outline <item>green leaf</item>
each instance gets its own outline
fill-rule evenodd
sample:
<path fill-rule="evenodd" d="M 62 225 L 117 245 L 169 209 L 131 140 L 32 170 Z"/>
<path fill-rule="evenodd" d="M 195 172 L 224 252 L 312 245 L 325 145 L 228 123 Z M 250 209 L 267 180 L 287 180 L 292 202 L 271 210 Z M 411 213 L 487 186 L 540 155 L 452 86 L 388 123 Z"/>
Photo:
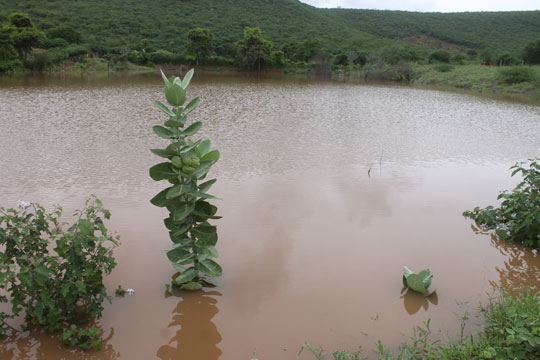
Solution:
<path fill-rule="evenodd" d="M 215 246 L 217 242 L 217 232 L 216 227 L 205 222 L 196 226 L 191 230 L 191 234 L 193 235 L 203 243 L 206 245 L 210 245 Z"/>
<path fill-rule="evenodd" d="M 172 152 L 165 149 L 151 149 L 150 151 L 155 154 L 161 157 L 168 158 L 175 155 L 176 154 Z"/>
<path fill-rule="evenodd" d="M 195 168 L 190 175 L 193 178 L 200 179 L 204 177 L 208 172 L 214 163 L 213 161 L 201 161 L 200 165 Z"/>
<path fill-rule="evenodd" d="M 172 249 L 167 252 L 167 256 L 170 261 L 174 263 L 177 263 L 181 265 L 183 265 L 179 263 L 184 260 L 188 257 L 193 255 L 188 251 L 184 249 L 180 248 L 176 248 Z"/>
<path fill-rule="evenodd" d="M 166 86 L 169 86 L 170 84 L 169 80 L 160 68 L 161 75 L 163 79 Z"/>
<path fill-rule="evenodd" d="M 201 161 L 211 161 L 216 162 L 219 160 L 220 156 L 220 154 L 218 150 L 214 150 L 207 153 L 201 157 Z"/>
<path fill-rule="evenodd" d="M 156 181 L 159 181 L 165 179 L 172 179 L 178 176 L 174 171 L 170 162 L 165 162 L 155 165 L 149 169 L 149 173 L 151 178 Z"/>
<path fill-rule="evenodd" d="M 190 82 L 192 78 L 194 73 L 194 69 L 190 69 L 186 74 L 184 78 L 181 83 L 182 88 L 185 89 L 186 89 Z"/>
<path fill-rule="evenodd" d="M 198 274 L 198 271 L 194 268 L 192 267 L 183 272 L 177 277 L 173 280 L 173 284 L 177 285 L 181 285 L 185 283 L 191 282 Z"/>
<path fill-rule="evenodd" d="M 163 207 L 167 205 L 168 200 L 166 197 L 167 192 L 172 188 L 170 187 L 165 189 L 160 192 L 149 201 L 154 205 L 159 207 Z"/>
<path fill-rule="evenodd" d="M 174 133 L 168 129 L 164 127 L 159 125 L 156 125 L 152 127 L 153 131 L 159 136 L 166 139 L 169 139 L 174 136 Z"/>
<path fill-rule="evenodd" d="M 184 126 L 184 123 L 176 120 L 170 119 L 165 122 L 165 126 L 167 126 L 173 128 L 179 128 Z"/>
<path fill-rule="evenodd" d="M 209 245 L 205 245 L 203 246 L 198 248 L 199 253 L 202 254 L 207 255 L 214 258 L 218 258 L 219 256 L 219 254 L 215 246 Z"/>
<path fill-rule="evenodd" d="M 176 209 L 176 211 L 174 211 L 173 216 L 174 221 L 180 221 L 186 218 L 193 211 L 195 207 L 195 203 L 190 203 L 182 202 Z"/>
<path fill-rule="evenodd" d="M 202 141 L 198 147 L 198 149 L 200 153 L 201 156 L 205 155 L 210 149 L 211 145 L 211 141 L 208 139 L 204 139 L 206 140 L 202 140 Z"/>
<path fill-rule="evenodd" d="M 186 269 L 184 266 L 179 265 L 175 263 L 171 263 L 171 264 L 175 270 L 176 270 L 181 273 L 182 273 L 187 270 Z"/>
<path fill-rule="evenodd" d="M 160 102 L 156 100 L 155 102 L 159 109 L 168 115 L 174 117 L 176 116 L 175 113 L 170 110 L 167 106 Z"/>
<path fill-rule="evenodd" d="M 182 155 L 187 153 L 189 152 L 198 146 L 201 141 L 202 140 L 198 140 L 197 142 L 187 145 L 181 148 L 180 152 Z"/>
<path fill-rule="evenodd" d="M 39 285 L 43 286 L 45 282 L 48 278 L 51 272 L 48 268 L 43 265 L 40 265 L 36 267 L 34 274 L 34 278 Z"/>
<path fill-rule="evenodd" d="M 419 272 L 418 275 L 419 278 L 422 282 L 427 290 L 431 284 L 432 279 L 433 275 L 431 274 L 429 269 L 427 269 Z"/>
<path fill-rule="evenodd" d="M 402 277 L 404 287 L 407 288 L 408 286 L 406 280 L 407 277 L 411 274 L 412 274 L 412 271 L 405 266 L 404 267 L 404 272 L 403 279 Z"/>
<path fill-rule="evenodd" d="M 175 81 L 174 83 L 165 88 L 165 94 L 167 101 L 171 106 L 175 106 L 176 107 L 181 106 L 185 103 L 186 99 L 186 93 L 184 88 L 177 83 Z"/>
<path fill-rule="evenodd" d="M 186 284 L 185 284 L 180 287 L 180 289 L 185 290 L 194 291 L 202 289 L 202 285 L 200 283 L 196 282 L 190 282 Z"/>
<path fill-rule="evenodd" d="M 198 121 L 192 124 L 181 133 L 184 136 L 189 136 L 193 135 L 198 132 L 202 125 L 202 122 Z"/>
<path fill-rule="evenodd" d="M 213 179 L 208 181 L 207 181 L 203 183 L 198 186 L 199 191 L 204 193 L 204 192 L 208 191 L 213 184 L 217 181 L 217 179 Z"/>
<path fill-rule="evenodd" d="M 222 275 L 222 270 L 221 266 L 214 261 L 210 259 L 204 259 L 206 260 L 201 260 L 199 263 L 199 270 L 211 277 L 218 277 Z"/>
<path fill-rule="evenodd" d="M 81 234 L 86 235 L 93 235 L 94 231 L 94 227 L 92 222 L 83 219 L 79 221 L 78 225 L 79 231 L 80 229 Z"/>
<path fill-rule="evenodd" d="M 409 288 L 420 293 L 425 293 L 427 290 L 422 280 L 415 274 L 410 274 L 407 278 L 407 282 L 408 288 Z"/>
<path fill-rule="evenodd" d="M 177 197 L 183 194 L 193 194 L 195 193 L 192 184 L 187 185 L 183 184 L 179 184 L 174 186 L 169 189 L 166 195 L 167 200 L 168 199 L 172 199 Z"/>
<path fill-rule="evenodd" d="M 184 113 L 184 115 L 187 115 L 193 111 L 197 106 L 201 98 L 197 97 L 193 99 L 192 99 L 185 108 Z"/>

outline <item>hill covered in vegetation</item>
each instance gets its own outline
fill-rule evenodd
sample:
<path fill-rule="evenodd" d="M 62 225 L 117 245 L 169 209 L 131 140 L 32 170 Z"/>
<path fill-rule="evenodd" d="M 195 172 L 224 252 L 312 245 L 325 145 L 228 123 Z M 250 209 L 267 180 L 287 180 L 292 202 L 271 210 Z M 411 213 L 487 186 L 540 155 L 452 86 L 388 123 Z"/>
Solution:
<path fill-rule="evenodd" d="M 251 68 L 275 67 L 282 68 L 311 68 L 321 65 L 326 71 L 345 66 L 359 68 L 365 65 L 396 64 L 403 62 L 425 63 L 442 62 L 455 64 L 489 62 L 500 65 L 520 64 L 528 58 L 524 53 L 526 46 L 540 37 L 540 11 L 518 12 L 442 13 L 340 9 L 319 9 L 295 0 L 0 0 L 0 71 L 11 71 L 21 66 L 38 71 L 90 57 L 100 57 L 107 68 L 114 66 L 126 68 L 128 61 L 140 65 L 162 64 L 213 65 L 237 66 Z M 409 79 L 405 71 L 400 71 L 399 79 Z"/>

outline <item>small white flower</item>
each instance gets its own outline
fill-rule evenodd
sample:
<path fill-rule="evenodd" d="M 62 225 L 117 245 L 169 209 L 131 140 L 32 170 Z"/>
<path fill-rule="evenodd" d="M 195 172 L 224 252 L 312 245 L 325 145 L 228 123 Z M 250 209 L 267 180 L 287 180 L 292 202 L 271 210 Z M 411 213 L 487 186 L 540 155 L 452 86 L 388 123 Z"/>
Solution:
<path fill-rule="evenodd" d="M 132 295 L 135 291 L 134 289 L 130 288 L 126 290 L 127 295 Z"/>
<path fill-rule="evenodd" d="M 24 209 L 28 208 L 31 205 L 30 202 L 24 201 L 18 201 L 17 205 L 18 205 L 19 208 Z"/>

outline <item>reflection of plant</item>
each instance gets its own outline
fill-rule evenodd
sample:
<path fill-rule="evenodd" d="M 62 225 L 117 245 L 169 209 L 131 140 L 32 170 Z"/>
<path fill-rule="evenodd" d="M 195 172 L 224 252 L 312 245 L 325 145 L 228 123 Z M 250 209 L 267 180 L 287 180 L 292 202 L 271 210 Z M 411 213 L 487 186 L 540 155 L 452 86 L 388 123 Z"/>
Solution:
<path fill-rule="evenodd" d="M 156 100 L 157 107 L 169 117 L 163 126 L 154 126 L 153 130 L 158 136 L 170 140 L 170 144 L 164 149 L 151 149 L 153 153 L 168 160 L 150 168 L 150 175 L 155 181 L 168 180 L 172 185 L 156 195 L 151 201 L 154 205 L 167 208 L 170 213 L 168 218 L 164 221 L 174 246 L 166 253 L 173 266 L 180 274 L 171 283 L 185 290 L 199 290 L 206 284 L 215 284 L 208 277 L 221 277 L 222 269 L 212 258 L 219 257 L 215 246 L 218 238 L 216 228 L 207 221 L 216 218 L 217 207 L 205 200 L 215 198 L 206 192 L 216 182 L 216 178 L 199 184 L 206 176 L 212 165 L 218 161 L 220 153 L 216 150 L 210 151 L 211 141 L 203 138 L 193 142 L 189 137 L 197 133 L 202 126 L 202 122 L 194 122 L 185 128 L 188 114 L 195 109 L 199 101 L 198 96 L 184 107 L 186 99 L 186 89 L 193 75 L 193 70 L 189 70 L 183 80 L 174 76 L 169 79 L 162 73 L 165 84 L 165 96 L 172 109 Z"/>
<path fill-rule="evenodd" d="M 496 199 L 504 199 L 498 209 L 488 205 L 484 210 L 477 207 L 471 211 L 465 211 L 463 215 L 472 219 L 480 226 L 490 230 L 494 230 L 501 239 L 524 244 L 528 246 L 540 247 L 540 163 L 536 160 L 531 159 L 528 168 L 522 163 L 518 163 L 510 168 L 513 169 L 512 176 L 520 172 L 523 177 L 523 181 L 518 184 L 510 193 L 506 191 L 501 193 Z"/>
<path fill-rule="evenodd" d="M 402 280 L 404 287 L 412 290 L 422 294 L 426 296 L 433 294 L 436 290 L 429 291 L 429 287 L 431 283 L 433 276 L 429 269 L 423 270 L 418 273 L 419 274 L 414 274 L 411 270 L 404 266 L 404 272 Z"/>
<path fill-rule="evenodd" d="M 77 221 L 65 231 L 61 227 L 60 218 L 63 210 L 57 207 L 52 213 L 46 213 L 44 208 L 38 205 L 24 202 L 18 203 L 21 210 L 0 208 L 0 245 L 4 250 L 0 255 L 0 290 L 8 291 L 12 314 L 1 313 L 0 335 L 6 335 L 8 328 L 5 320 L 17 316 L 24 310 L 26 321 L 49 332 L 53 332 L 74 324 L 83 324 L 96 317 L 100 317 L 103 310 L 102 302 L 108 298 L 103 281 L 103 274 L 109 274 L 116 265 L 112 251 L 118 244 L 116 239 L 109 235 L 102 219 L 111 217 L 109 211 L 104 209 L 100 200 L 92 198 L 87 201 L 84 211 L 76 211 Z M 7 302 L 8 298 L 2 295 L 0 302 Z M 49 250 L 51 244 L 55 244 L 54 253 Z"/>

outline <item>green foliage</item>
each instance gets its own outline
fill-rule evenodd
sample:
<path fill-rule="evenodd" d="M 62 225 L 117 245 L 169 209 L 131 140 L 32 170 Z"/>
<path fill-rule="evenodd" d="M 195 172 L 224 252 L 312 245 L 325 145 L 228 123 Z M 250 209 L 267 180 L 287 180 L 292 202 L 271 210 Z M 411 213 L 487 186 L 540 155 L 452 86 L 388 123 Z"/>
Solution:
<path fill-rule="evenodd" d="M 429 55 L 428 59 L 430 63 L 438 62 L 447 63 L 450 61 L 450 54 L 448 51 L 442 50 L 436 50 Z"/>
<path fill-rule="evenodd" d="M 67 329 L 63 332 L 60 338 L 66 346 L 73 347 L 81 347 L 84 351 L 93 350 L 99 350 L 102 348 L 101 341 L 102 330 L 94 326 L 92 326 L 87 329 L 78 327 L 73 324 Z"/>
<path fill-rule="evenodd" d="M 524 163 L 518 163 L 511 167 L 512 171 L 512 176 L 519 173 L 524 178 L 511 192 L 505 191 L 499 194 L 497 199 L 502 199 L 501 205 L 497 208 L 490 206 L 483 209 L 477 207 L 471 211 L 465 211 L 463 215 L 472 219 L 480 226 L 488 230 L 494 230 L 497 235 L 502 239 L 538 248 L 540 243 L 540 165 L 537 160 L 531 159 L 528 166 Z"/>
<path fill-rule="evenodd" d="M 429 288 L 431 284 L 433 276 L 429 269 L 423 270 L 416 274 L 409 269 L 404 265 L 404 273 L 402 279 L 403 285 L 405 288 L 413 290 L 426 296 L 433 294 L 435 290 L 430 291 Z"/>
<path fill-rule="evenodd" d="M 205 28 L 196 28 L 190 30 L 187 35 L 188 39 L 186 45 L 186 49 L 195 56 L 197 66 L 200 60 L 203 60 L 208 57 L 213 49 L 213 44 L 214 36 L 209 29 Z"/>
<path fill-rule="evenodd" d="M 507 66 L 516 65 L 520 63 L 516 56 L 508 52 L 505 52 L 497 57 L 496 60 L 496 65 L 501 66 Z"/>
<path fill-rule="evenodd" d="M 356 352 L 342 351 L 336 351 L 332 354 L 334 360 L 364 360 L 368 359 L 364 357 L 360 358 L 362 350 Z M 307 342 L 305 342 L 301 347 L 298 356 L 300 356 L 306 349 L 312 353 L 317 360 L 324 360 L 326 356 L 322 347 L 315 347 Z"/>
<path fill-rule="evenodd" d="M 0 255 L 0 290 L 8 292 L 10 298 L 0 295 L 0 302 L 10 302 L 12 314 L 1 313 L 0 335 L 6 335 L 8 327 L 4 320 L 16 317 L 24 311 L 26 321 L 48 332 L 58 331 L 73 324 L 84 324 L 95 318 L 99 318 L 103 310 L 102 302 L 108 298 L 103 281 L 103 276 L 110 273 L 116 265 L 112 251 L 118 244 L 117 240 L 109 235 L 102 219 L 111 217 L 109 211 L 103 208 L 101 201 L 94 197 L 87 200 L 84 210 L 75 212 L 76 220 L 72 226 L 65 230 L 61 227 L 62 208 L 56 208 L 52 213 L 46 213 L 44 208 L 39 205 L 21 202 L 19 206 L 21 210 L 0 208 L 0 246 L 5 250 Z M 50 251 L 51 245 L 56 246 Z"/>
<path fill-rule="evenodd" d="M 28 15 L 17 13 L 9 15 L 9 27 L 7 28 L 10 33 L 10 36 L 13 42 L 13 47 L 18 51 L 20 60 L 24 60 L 28 55 L 32 49 L 44 41 L 45 37 L 44 33 L 38 30 L 34 25 Z"/>
<path fill-rule="evenodd" d="M 47 30 L 46 33 L 48 39 L 60 39 L 65 40 L 68 44 L 75 43 L 82 43 L 82 34 L 69 25 L 61 25 Z"/>
<path fill-rule="evenodd" d="M 516 66 L 512 67 L 505 68 L 500 70 L 500 74 L 502 81 L 507 84 L 517 84 L 525 82 L 529 82 L 533 80 L 534 74 L 533 70 L 527 67 L 523 66 Z"/>
<path fill-rule="evenodd" d="M 174 268 L 181 273 L 172 281 L 172 285 L 185 290 L 197 290 L 208 284 L 215 284 L 208 278 L 221 276 L 222 268 L 212 259 L 219 257 L 215 247 L 218 238 L 216 227 L 208 223 L 209 219 L 218 219 L 216 206 L 210 204 L 207 200 L 216 198 L 207 192 L 217 179 L 213 179 L 202 182 L 213 164 L 219 160 L 219 151 L 211 149 L 211 142 L 207 138 L 193 141 L 189 138 L 196 134 L 202 126 L 202 122 L 187 123 L 187 115 L 197 107 L 200 98 L 195 98 L 186 105 L 186 89 L 193 75 L 193 70 L 189 70 L 183 80 L 174 76 L 168 79 L 162 73 L 165 84 L 165 97 L 171 108 L 156 100 L 156 105 L 168 117 L 163 126 L 155 125 L 152 130 L 160 137 L 169 140 L 170 144 L 165 149 L 151 149 L 153 153 L 167 160 L 149 168 L 150 177 L 155 181 L 166 180 L 172 185 L 158 193 L 150 202 L 159 207 L 166 207 L 169 211 L 169 217 L 163 220 L 174 246 L 166 253 Z"/>
<path fill-rule="evenodd" d="M 273 43 L 263 38 L 261 30 L 258 28 L 244 28 L 244 38 L 241 40 L 235 43 L 241 63 L 250 68 L 255 67 L 256 66 L 259 71 L 264 64 L 271 64 Z"/>
<path fill-rule="evenodd" d="M 540 64 L 540 38 L 537 39 L 528 43 L 525 47 L 524 51 L 524 55 L 523 57 L 525 62 L 531 64 Z"/>

